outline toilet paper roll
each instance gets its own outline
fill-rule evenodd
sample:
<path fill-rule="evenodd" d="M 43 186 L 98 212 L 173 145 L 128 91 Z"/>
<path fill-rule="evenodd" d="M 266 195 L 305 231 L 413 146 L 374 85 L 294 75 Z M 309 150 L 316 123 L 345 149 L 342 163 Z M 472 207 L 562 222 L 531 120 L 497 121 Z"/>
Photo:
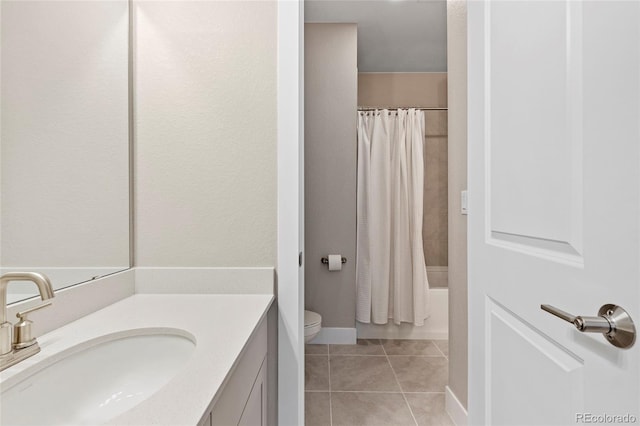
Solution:
<path fill-rule="evenodd" d="M 342 268 L 342 256 L 339 254 L 330 254 L 329 256 L 328 254 L 328 259 L 329 271 L 340 271 Z"/>

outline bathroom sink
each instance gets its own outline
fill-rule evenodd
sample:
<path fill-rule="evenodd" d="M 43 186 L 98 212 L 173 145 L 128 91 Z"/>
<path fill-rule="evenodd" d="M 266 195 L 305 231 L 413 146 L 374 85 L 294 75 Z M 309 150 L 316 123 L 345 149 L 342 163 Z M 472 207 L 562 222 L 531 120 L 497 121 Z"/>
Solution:
<path fill-rule="evenodd" d="M 195 348 L 195 339 L 187 332 L 175 329 L 140 329 L 112 334 L 88 341 L 45 359 L 32 367 L 4 381 L 1 386 L 0 403 L 0 425 L 93 425 L 105 423 L 142 402 L 170 381 L 185 365 Z"/>

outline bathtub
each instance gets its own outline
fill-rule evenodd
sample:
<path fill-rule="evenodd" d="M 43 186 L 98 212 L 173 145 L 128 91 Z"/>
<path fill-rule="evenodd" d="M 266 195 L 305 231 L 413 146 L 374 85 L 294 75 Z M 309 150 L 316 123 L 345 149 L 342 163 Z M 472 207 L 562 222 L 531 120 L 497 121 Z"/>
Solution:
<path fill-rule="evenodd" d="M 448 339 L 448 288 L 433 288 L 428 291 L 431 299 L 431 314 L 423 326 L 415 326 L 411 324 L 404 323 L 398 326 L 391 322 L 384 325 L 368 324 L 357 322 L 356 327 L 357 338 L 384 339 Z"/>
<path fill-rule="evenodd" d="M 398 326 L 392 323 L 384 325 L 368 324 L 356 322 L 356 328 L 339 328 L 323 327 L 317 337 L 309 343 L 314 344 L 355 344 L 357 338 L 386 339 L 448 339 L 448 288 L 431 288 L 429 292 L 431 299 L 431 314 L 423 326 L 415 326 L 411 324 L 402 324 Z"/>

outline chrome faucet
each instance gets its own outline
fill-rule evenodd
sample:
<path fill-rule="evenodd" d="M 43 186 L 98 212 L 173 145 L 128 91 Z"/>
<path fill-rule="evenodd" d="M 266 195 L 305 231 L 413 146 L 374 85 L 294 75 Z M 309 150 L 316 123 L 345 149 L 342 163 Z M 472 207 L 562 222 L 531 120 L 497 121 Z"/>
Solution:
<path fill-rule="evenodd" d="M 14 326 L 11 322 L 7 321 L 7 287 L 9 282 L 14 281 L 31 281 L 37 285 L 42 300 L 45 301 L 54 297 L 53 289 L 50 280 L 44 275 L 39 273 L 29 272 L 11 272 L 0 276 L 0 371 L 5 369 L 39 352 L 40 348 L 35 338 L 31 337 L 31 322 L 27 319 L 26 315 L 38 309 L 51 305 L 51 302 L 40 305 L 19 313 L 16 316 L 21 320 Z"/>

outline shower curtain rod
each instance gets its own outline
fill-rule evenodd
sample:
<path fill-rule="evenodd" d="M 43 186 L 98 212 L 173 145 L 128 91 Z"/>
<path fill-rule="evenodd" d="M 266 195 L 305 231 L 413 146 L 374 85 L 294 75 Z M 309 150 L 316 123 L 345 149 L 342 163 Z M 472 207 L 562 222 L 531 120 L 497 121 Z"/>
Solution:
<path fill-rule="evenodd" d="M 448 110 L 448 108 L 446 107 L 358 107 L 358 111 L 371 111 L 387 109 L 388 110 L 408 109 L 425 110 Z"/>

